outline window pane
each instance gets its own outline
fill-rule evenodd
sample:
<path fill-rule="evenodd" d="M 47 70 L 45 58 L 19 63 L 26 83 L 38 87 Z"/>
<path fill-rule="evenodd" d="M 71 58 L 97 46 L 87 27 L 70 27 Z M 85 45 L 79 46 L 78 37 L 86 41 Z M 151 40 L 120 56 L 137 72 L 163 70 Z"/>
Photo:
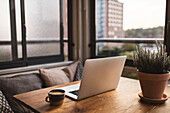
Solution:
<path fill-rule="evenodd" d="M 22 45 L 20 44 L 18 44 L 18 58 L 22 58 Z"/>
<path fill-rule="evenodd" d="M 27 39 L 27 53 L 28 57 L 36 56 L 40 56 L 53 55 L 60 54 L 60 13 L 59 0 L 26 0 L 25 3 L 26 28 L 27 34 L 26 33 Z M 43 41 L 45 43 L 39 43 Z M 47 46 L 46 43 L 46 42 L 48 42 Z"/>
<path fill-rule="evenodd" d="M 97 32 L 97 38 L 117 38 L 124 37 L 123 24 L 123 3 L 119 2 L 116 0 L 97 0 L 96 3 L 97 7 L 96 5 L 97 10 L 96 8 L 97 13 L 96 18 L 97 16 L 97 29 L 96 34 Z"/>
<path fill-rule="evenodd" d="M 63 20 L 64 34 L 64 39 L 68 40 L 68 20 L 67 13 L 68 15 L 67 10 L 67 0 L 63 0 Z M 68 42 L 65 42 L 64 45 L 64 60 L 68 60 Z"/>
<path fill-rule="evenodd" d="M 163 41 L 164 34 L 165 12 L 166 0 L 139 0 L 141 1 L 133 0 L 96 0 L 96 39 L 98 39 L 102 38 L 114 40 L 114 43 L 97 43 L 97 50 L 96 51 L 99 56 L 99 52 L 104 46 L 108 46 L 103 49 L 108 49 L 112 48 L 112 52 L 115 48 L 115 53 L 117 53 L 117 48 L 121 49 L 121 51 L 129 55 L 128 58 L 132 58 L 130 57 L 133 52 L 134 48 L 132 48 L 131 52 L 126 52 L 128 51 L 123 50 L 122 46 L 135 47 L 135 42 L 135 41 L 139 39 L 141 43 L 140 45 L 143 46 L 147 47 L 149 49 L 156 49 L 154 45 L 146 44 L 142 44 L 144 41 L 147 42 L 147 40 L 153 40 L 152 43 L 154 43 L 154 39 Z M 127 39 L 131 39 L 134 43 L 129 43 Z M 124 42 L 122 43 L 115 43 L 117 42 Z M 107 55 L 109 54 L 109 57 L 111 53 L 108 53 L 107 53 Z M 114 56 L 113 53 L 112 56 Z"/>
<path fill-rule="evenodd" d="M 124 22 L 123 24 L 124 30 L 135 28 L 141 28 L 145 29 L 146 28 L 150 28 L 162 26 L 163 27 L 165 23 L 165 14 L 166 4 L 166 0 L 143 0 L 139 1 L 133 0 L 118 0 L 124 4 L 124 12 L 123 10 L 124 18 Z M 146 38 L 148 37 L 143 37 Z M 158 37 L 153 37 L 156 38 Z"/>
<path fill-rule="evenodd" d="M 7 0 L 0 0 L 0 9 L 1 7 L 0 14 L 0 62 L 7 61 L 13 60 L 12 59 L 11 47 L 10 43 L 11 39 L 10 32 L 10 23 L 9 8 L 9 1 Z M 7 44 L 3 43 L 5 42 L 3 41 L 8 42 Z"/>
<path fill-rule="evenodd" d="M 68 61 L 68 42 L 64 42 L 64 60 L 67 61 Z"/>
<path fill-rule="evenodd" d="M 0 51 L 1 49 L 0 54 L 0 62 L 9 61 L 13 60 L 12 59 L 11 49 L 11 45 L 0 45 Z"/>
<path fill-rule="evenodd" d="M 15 6 L 16 10 L 16 25 L 17 35 L 18 49 L 18 58 L 22 58 L 22 47 L 21 43 L 22 39 L 21 28 L 21 11 L 20 4 L 20 0 L 15 0 L 15 4 L 16 8 Z"/>
<path fill-rule="evenodd" d="M 128 59 L 132 59 L 133 57 L 133 51 L 135 50 L 136 46 L 136 45 L 140 45 L 141 47 L 145 47 L 150 50 L 152 51 L 156 49 L 156 45 L 154 44 L 147 44 L 139 43 L 141 44 L 131 43 L 98 43 L 97 46 L 97 55 L 102 56 L 123 56 L 123 55 L 127 56 Z"/>
<path fill-rule="evenodd" d="M 56 47 L 56 43 L 54 42 L 53 44 L 52 42 L 50 43 L 36 44 L 29 44 L 29 46 L 27 46 L 27 53 L 28 51 L 29 55 L 35 56 L 39 56 L 42 55 L 40 56 L 51 55 L 55 55 L 56 53 L 60 53 L 60 49 L 59 51 Z"/>

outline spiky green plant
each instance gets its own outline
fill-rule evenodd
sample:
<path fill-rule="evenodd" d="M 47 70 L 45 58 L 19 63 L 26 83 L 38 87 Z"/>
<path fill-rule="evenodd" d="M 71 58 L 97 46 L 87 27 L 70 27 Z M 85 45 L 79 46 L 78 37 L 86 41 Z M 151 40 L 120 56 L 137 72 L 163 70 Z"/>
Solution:
<path fill-rule="evenodd" d="M 168 56 L 164 45 L 162 43 L 158 43 L 156 40 L 157 52 L 153 51 L 152 53 L 151 51 L 146 49 L 146 48 L 144 49 L 140 46 L 139 45 L 137 46 L 135 51 L 134 52 L 133 58 L 134 64 L 140 72 L 156 74 L 163 74 L 168 72 L 170 65 L 170 56 Z"/>

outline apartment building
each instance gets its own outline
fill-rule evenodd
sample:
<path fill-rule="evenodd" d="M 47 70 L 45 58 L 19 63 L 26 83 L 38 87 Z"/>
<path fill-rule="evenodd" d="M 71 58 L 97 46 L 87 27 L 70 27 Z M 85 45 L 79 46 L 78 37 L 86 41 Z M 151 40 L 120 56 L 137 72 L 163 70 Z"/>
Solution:
<path fill-rule="evenodd" d="M 123 24 L 123 3 L 122 3 L 117 0 L 97 0 L 96 4 L 97 8 L 96 16 L 97 24 L 97 38 L 120 38 L 124 37 Z"/>

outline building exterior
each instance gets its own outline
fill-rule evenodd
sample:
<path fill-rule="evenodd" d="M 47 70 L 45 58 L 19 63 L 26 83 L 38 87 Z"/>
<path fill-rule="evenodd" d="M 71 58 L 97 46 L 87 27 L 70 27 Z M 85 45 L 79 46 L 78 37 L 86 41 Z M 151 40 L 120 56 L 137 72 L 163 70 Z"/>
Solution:
<path fill-rule="evenodd" d="M 96 11 L 97 11 L 96 17 L 97 23 L 97 31 L 96 29 L 97 34 L 97 38 L 120 38 L 124 37 L 123 24 L 123 3 L 122 3 L 117 0 L 97 0 L 96 7 L 97 7 Z"/>

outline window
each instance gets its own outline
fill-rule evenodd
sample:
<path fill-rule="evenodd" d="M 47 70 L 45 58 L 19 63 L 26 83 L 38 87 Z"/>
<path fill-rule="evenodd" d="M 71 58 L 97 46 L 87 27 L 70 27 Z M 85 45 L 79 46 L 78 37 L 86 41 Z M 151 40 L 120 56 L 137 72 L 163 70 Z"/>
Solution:
<path fill-rule="evenodd" d="M 0 38 L 1 36 L 0 41 L 0 62 L 11 61 L 12 59 L 12 54 L 11 49 L 12 47 L 10 43 L 11 42 L 10 27 L 10 23 L 9 8 L 9 1 L 4 0 L 0 0 L 0 8 L 1 6 L 0 15 L 1 19 L 0 24 Z"/>
<path fill-rule="evenodd" d="M 64 20 L 65 29 L 67 29 L 67 21 L 66 17 L 67 13 L 67 0 L 49 0 L 51 1 L 45 0 L 12 0 L 8 1 L 4 0 L 0 0 L 0 9 L 1 7 L 0 16 L 0 50 L 1 48 L 0 55 L 0 69 L 4 69 L 14 67 L 25 66 L 44 63 L 56 62 L 64 60 L 64 45 L 63 36 L 67 38 L 67 32 L 63 27 L 63 22 Z M 63 19 L 63 10 L 64 12 L 65 16 Z"/>
<path fill-rule="evenodd" d="M 97 8 L 95 8 L 95 17 L 98 17 L 98 12 L 103 12 L 100 10 L 106 10 L 107 13 L 107 4 L 110 2 L 107 1 L 114 1 L 114 4 L 110 4 L 113 8 L 113 12 L 109 13 L 109 17 L 106 12 L 105 15 L 105 21 L 103 21 L 103 23 L 100 23 L 100 18 L 97 18 L 97 21 L 93 18 L 95 22 L 96 28 L 95 32 L 92 36 L 96 37 L 91 41 L 94 46 L 92 46 L 91 54 L 92 52 L 92 57 L 102 57 L 113 56 L 126 55 L 128 59 L 126 61 L 126 66 L 133 66 L 132 56 L 136 45 L 140 45 L 147 48 L 148 49 L 154 50 L 155 46 L 155 40 L 161 41 L 162 42 L 166 45 L 168 54 L 170 54 L 170 1 L 168 0 L 156 0 L 158 1 L 150 0 L 151 1 L 145 0 L 139 1 L 133 0 L 95 0 L 93 7 L 96 5 L 100 6 L 101 2 L 102 1 L 108 2 L 108 3 L 105 4 L 105 9 Z M 126 69 L 121 75 L 125 77 L 137 79 L 136 77 L 136 73 L 132 70 Z M 114 21 L 115 23 L 113 25 L 115 34 L 109 34 L 109 28 L 108 23 L 107 21 L 112 17 L 114 17 Z M 104 29 L 102 28 L 103 31 L 98 32 L 98 27 L 99 29 L 100 24 L 103 24 L 105 22 L 105 27 Z M 100 34 L 105 33 L 105 34 L 99 37 L 99 32 Z M 115 5 L 118 4 L 120 5 Z M 112 14 L 113 16 L 110 15 Z"/>
<path fill-rule="evenodd" d="M 97 57 L 116 56 L 125 55 L 127 56 L 127 60 L 126 65 L 133 66 L 132 58 L 134 49 L 135 49 L 136 45 L 139 45 L 147 48 L 152 50 L 156 48 L 154 42 L 155 44 L 155 39 L 159 41 L 164 42 L 164 32 L 166 27 L 165 24 L 165 18 L 166 0 L 156 0 L 158 1 L 153 0 L 147 1 L 149 0 L 140 0 L 142 1 L 131 0 L 125 1 L 127 0 L 95 0 L 97 8 L 96 6 L 96 15 L 97 19 L 96 24 L 96 47 L 95 54 Z M 100 21 L 101 17 L 100 17 L 98 12 L 100 12 L 104 14 L 104 17 L 105 21 Z M 105 28 L 101 30 L 99 27 L 104 24 Z M 110 25 L 112 21 L 110 20 L 114 19 L 114 24 Z M 106 6 L 104 8 L 100 8 L 101 4 L 102 5 Z M 107 13 L 103 13 L 102 9 L 103 10 Z M 110 8 L 114 8 L 112 10 L 108 9 Z M 102 1 L 106 1 L 103 4 Z M 103 35 L 98 35 L 98 34 L 102 34 Z"/>
<path fill-rule="evenodd" d="M 47 0 L 26 0 L 25 3 L 25 18 L 26 32 L 27 52 L 27 56 L 29 57 L 42 56 L 55 55 L 59 55 L 60 53 L 60 43 L 57 42 L 60 42 L 60 14 L 59 0 L 51 0 L 47 2 Z M 41 44 L 41 41 L 45 41 L 43 42 Z"/>

